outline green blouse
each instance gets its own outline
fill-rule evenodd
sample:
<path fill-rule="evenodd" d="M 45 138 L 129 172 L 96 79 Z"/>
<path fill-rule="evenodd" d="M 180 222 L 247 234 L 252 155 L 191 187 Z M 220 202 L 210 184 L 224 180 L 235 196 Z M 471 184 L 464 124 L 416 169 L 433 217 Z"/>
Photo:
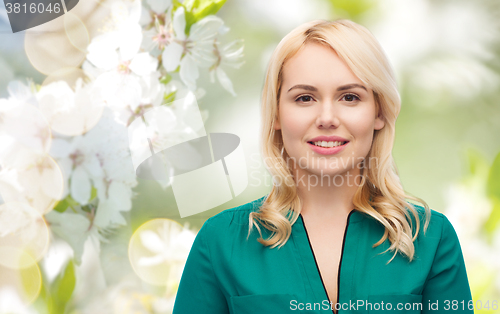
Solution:
<path fill-rule="evenodd" d="M 430 223 L 424 236 L 421 231 L 414 243 L 416 257 L 411 263 L 400 253 L 388 264 L 393 255 L 390 251 L 380 254 L 391 245 L 388 240 L 373 249 L 373 245 L 384 235 L 384 227 L 372 217 L 357 210 L 350 211 L 347 221 L 338 275 L 338 305 L 330 304 L 301 215 L 293 225 L 291 236 L 283 247 L 270 249 L 257 242 L 259 234 L 255 228 L 247 239 L 250 212 L 258 210 L 266 196 L 238 207 L 226 210 L 208 219 L 197 235 L 185 265 L 174 304 L 173 314 L 205 314 L 332 313 L 333 309 L 338 313 L 473 313 L 471 294 L 461 249 L 456 233 L 446 216 L 433 210 Z M 415 206 L 423 221 L 424 207 Z M 266 239 L 271 233 L 261 226 L 263 235 Z"/>

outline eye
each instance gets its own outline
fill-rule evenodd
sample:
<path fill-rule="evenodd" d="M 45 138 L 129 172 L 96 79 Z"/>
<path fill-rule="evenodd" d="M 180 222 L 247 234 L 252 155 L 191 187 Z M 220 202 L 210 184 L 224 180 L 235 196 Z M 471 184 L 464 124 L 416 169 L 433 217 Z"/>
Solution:
<path fill-rule="evenodd" d="M 357 95 L 350 93 L 349 94 L 345 94 L 342 98 L 341 100 L 344 100 L 348 102 L 352 102 L 360 100 L 360 99 Z"/>
<path fill-rule="evenodd" d="M 313 101 L 313 100 L 312 96 L 308 95 L 302 95 L 295 99 L 296 102 L 301 102 L 305 103 Z"/>

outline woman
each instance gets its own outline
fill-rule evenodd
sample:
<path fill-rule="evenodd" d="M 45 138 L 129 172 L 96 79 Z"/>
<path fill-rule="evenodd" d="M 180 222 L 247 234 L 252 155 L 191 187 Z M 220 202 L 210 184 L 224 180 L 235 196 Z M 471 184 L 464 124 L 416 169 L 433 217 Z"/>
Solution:
<path fill-rule="evenodd" d="M 417 313 L 473 312 L 471 295 L 460 245 L 453 227 L 444 215 L 428 208 L 424 201 L 404 194 L 391 153 L 395 134 L 395 122 L 400 110 L 400 100 L 392 69 L 378 42 L 367 29 L 349 20 L 324 21 L 318 20 L 301 25 L 285 36 L 272 55 L 264 85 L 262 103 L 262 133 L 263 155 L 274 182 L 271 193 L 257 200 L 222 212 L 207 220 L 198 234 L 186 263 L 176 298 L 173 314 L 202 313 L 343 313 L 352 312 L 367 313 L 383 311 Z M 419 202 L 422 206 L 409 203 L 407 199 Z"/>

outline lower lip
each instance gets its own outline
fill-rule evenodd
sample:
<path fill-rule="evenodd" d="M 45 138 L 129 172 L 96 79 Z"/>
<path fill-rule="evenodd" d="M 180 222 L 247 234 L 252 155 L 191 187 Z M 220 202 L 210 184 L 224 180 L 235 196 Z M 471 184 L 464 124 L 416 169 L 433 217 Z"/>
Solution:
<path fill-rule="evenodd" d="M 340 146 L 332 147 L 328 148 L 317 146 L 313 144 L 307 143 L 311 148 L 313 151 L 319 154 L 325 155 L 329 155 L 336 154 L 342 151 L 349 143 L 349 142 L 346 143 Z"/>

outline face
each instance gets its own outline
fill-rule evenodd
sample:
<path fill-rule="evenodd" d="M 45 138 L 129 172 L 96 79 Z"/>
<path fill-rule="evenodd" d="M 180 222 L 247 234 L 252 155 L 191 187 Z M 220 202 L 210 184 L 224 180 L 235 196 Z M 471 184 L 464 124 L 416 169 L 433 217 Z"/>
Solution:
<path fill-rule="evenodd" d="M 281 130 L 286 151 L 291 159 L 289 163 L 290 167 L 299 174 L 332 175 L 359 174 L 360 162 L 367 156 L 372 144 L 374 132 L 384 127 L 384 122 L 377 114 L 373 91 L 361 81 L 338 56 L 332 48 L 316 43 L 307 43 L 301 50 L 284 64 L 278 111 L 279 121 L 275 121 L 275 130 Z"/>

